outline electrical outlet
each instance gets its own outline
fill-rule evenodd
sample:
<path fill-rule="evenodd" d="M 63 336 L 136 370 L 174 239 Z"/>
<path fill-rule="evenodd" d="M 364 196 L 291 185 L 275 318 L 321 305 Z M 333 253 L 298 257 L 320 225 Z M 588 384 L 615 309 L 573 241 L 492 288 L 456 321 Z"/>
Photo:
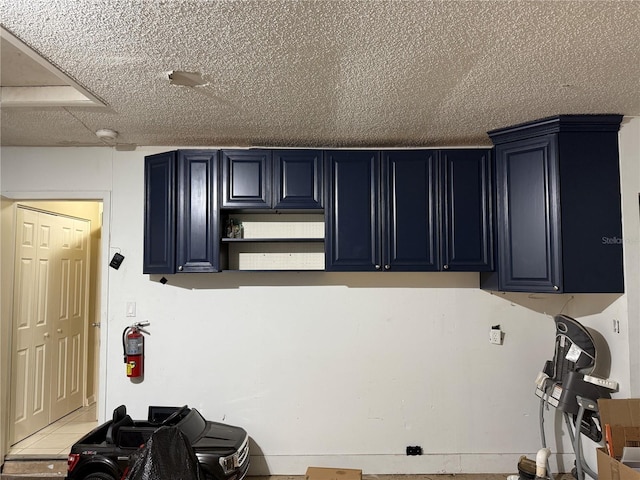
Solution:
<path fill-rule="evenodd" d="M 503 332 L 499 329 L 491 328 L 493 329 L 490 329 L 489 337 L 490 341 L 491 344 L 502 345 L 502 334 Z"/>
<path fill-rule="evenodd" d="M 423 451 L 421 446 L 407 446 L 406 449 L 406 455 L 411 456 L 415 456 L 422 455 Z"/>

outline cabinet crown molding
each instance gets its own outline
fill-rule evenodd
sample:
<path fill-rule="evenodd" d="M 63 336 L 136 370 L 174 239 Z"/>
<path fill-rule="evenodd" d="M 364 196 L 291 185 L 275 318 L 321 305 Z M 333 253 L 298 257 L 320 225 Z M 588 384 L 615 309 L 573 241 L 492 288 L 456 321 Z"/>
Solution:
<path fill-rule="evenodd" d="M 578 115 L 568 114 L 549 117 L 508 127 L 492 130 L 487 133 L 494 144 L 500 144 L 517 140 L 554 133 L 563 132 L 618 132 L 623 115 L 613 114 L 582 114 Z"/>

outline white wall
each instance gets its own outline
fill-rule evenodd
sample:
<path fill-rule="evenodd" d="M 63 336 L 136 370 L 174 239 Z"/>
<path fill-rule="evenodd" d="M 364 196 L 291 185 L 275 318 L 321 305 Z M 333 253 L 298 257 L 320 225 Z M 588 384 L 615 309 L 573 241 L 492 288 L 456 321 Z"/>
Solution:
<path fill-rule="evenodd" d="M 13 289 L 13 269 L 9 267 L 13 265 L 14 258 L 12 228 L 15 223 L 14 214 L 11 206 L 12 202 L 0 196 L 0 454 L 4 459 L 4 454 L 8 450 L 9 420 L 9 404 L 11 396 L 9 391 L 10 373 L 10 348 Z"/>
<path fill-rule="evenodd" d="M 628 305 L 628 335 L 629 341 L 630 385 L 631 395 L 640 398 L 640 231 L 640 117 L 624 119 L 620 138 L 622 200 L 623 226 L 625 261 L 625 276 Z"/>
<path fill-rule="evenodd" d="M 479 290 L 477 274 L 457 273 L 229 273 L 168 276 L 168 285 L 142 274 L 143 222 L 143 156 L 172 147 L 120 152 L 78 148 L 3 148 L 1 191 L 78 190 L 111 190 L 110 255 L 119 250 L 126 258 L 119 270 L 108 269 L 108 318 L 103 322 L 102 419 L 117 405 L 125 402 L 134 416 L 145 417 L 147 404 L 187 404 L 199 408 L 207 418 L 244 426 L 253 438 L 252 474 L 302 474 L 308 465 L 362 468 L 365 473 L 514 472 L 520 454 L 533 455 L 539 447 L 538 406 L 533 381 L 546 360 L 553 356 L 554 327 L 551 315 L 562 311 L 601 331 L 608 341 L 613 354 L 612 377 L 622 382 L 620 396 L 631 395 L 631 380 L 639 375 L 636 355 L 638 318 L 627 313 L 638 305 L 638 271 L 630 262 L 638 260 L 638 160 L 640 148 L 631 138 L 640 131 L 640 118 L 623 125 L 621 136 L 623 170 L 632 178 L 624 178 L 625 247 L 628 295 L 503 295 Z M 137 320 L 151 320 L 145 381 L 136 385 L 127 379 L 122 361 L 121 332 L 132 321 L 124 316 L 127 301 L 137 302 Z M 548 438 L 554 451 L 572 452 L 551 413 L 546 417 Z M 29 178 L 30 173 L 64 156 L 66 167 L 51 171 L 47 182 Z M 504 346 L 489 345 L 488 329 L 498 323 L 506 333 Z M 84 164 L 85 159 L 100 156 L 99 170 L 113 176 L 107 181 Z M 407 445 L 421 445 L 426 455 L 408 458 L 404 451 Z M 571 469 L 571 454 L 560 455 L 562 472 Z M 613 334 L 612 319 L 620 319 L 621 333 Z"/>

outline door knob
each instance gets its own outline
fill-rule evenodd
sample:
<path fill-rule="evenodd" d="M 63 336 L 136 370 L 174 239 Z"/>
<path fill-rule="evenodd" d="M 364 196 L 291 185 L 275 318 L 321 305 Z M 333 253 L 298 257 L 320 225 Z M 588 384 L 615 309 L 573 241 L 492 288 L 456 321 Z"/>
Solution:
<path fill-rule="evenodd" d="M 44 338 L 49 338 L 50 336 L 50 334 L 48 333 L 44 333 Z"/>
<path fill-rule="evenodd" d="M 59 328 L 55 331 L 58 333 L 62 333 L 64 331 L 60 328 Z"/>
<path fill-rule="evenodd" d="M 102 325 L 98 322 L 95 322 L 90 325 L 93 327 L 98 327 L 98 328 Z"/>

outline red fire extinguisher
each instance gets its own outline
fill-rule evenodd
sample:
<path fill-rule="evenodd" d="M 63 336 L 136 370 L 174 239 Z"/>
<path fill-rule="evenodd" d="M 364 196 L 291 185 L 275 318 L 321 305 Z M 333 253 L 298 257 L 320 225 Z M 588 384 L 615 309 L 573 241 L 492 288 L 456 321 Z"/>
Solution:
<path fill-rule="evenodd" d="M 151 334 L 142 328 L 151 325 L 148 320 L 143 322 L 138 322 L 125 328 L 122 335 L 124 357 L 124 361 L 126 365 L 126 372 L 128 377 L 136 378 L 144 376 L 144 338 L 143 334 Z"/>

